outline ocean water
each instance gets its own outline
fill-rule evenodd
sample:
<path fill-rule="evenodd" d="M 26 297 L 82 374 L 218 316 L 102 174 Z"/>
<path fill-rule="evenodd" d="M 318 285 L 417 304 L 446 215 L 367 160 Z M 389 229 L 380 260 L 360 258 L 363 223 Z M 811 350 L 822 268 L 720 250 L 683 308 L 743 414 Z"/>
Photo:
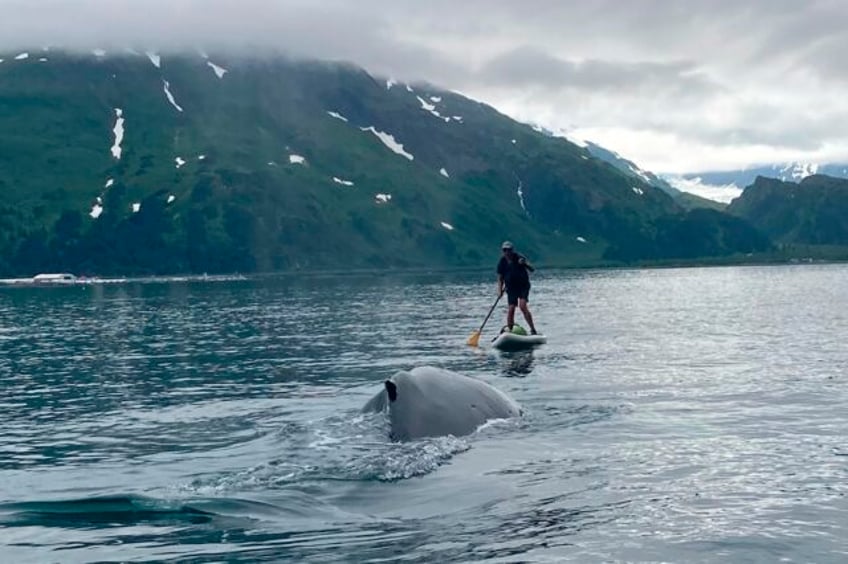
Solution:
<path fill-rule="evenodd" d="M 221 281 L 161 280 L 54 288 L 1 288 L 0 301 L 0 562 L 175 561 L 179 562 L 552 561 L 597 562 L 847 562 L 848 551 L 848 266 L 799 266 L 542 272 L 534 280 L 530 305 L 549 344 L 530 352 L 501 355 L 487 346 L 505 316 L 500 306 L 475 350 L 464 343 L 494 302 L 495 283 L 490 273 L 330 277 L 284 277 Z M 385 416 L 358 412 L 394 371 L 434 365 L 485 380 L 515 399 L 525 411 L 522 418 L 488 424 L 472 435 L 391 443 Z"/>

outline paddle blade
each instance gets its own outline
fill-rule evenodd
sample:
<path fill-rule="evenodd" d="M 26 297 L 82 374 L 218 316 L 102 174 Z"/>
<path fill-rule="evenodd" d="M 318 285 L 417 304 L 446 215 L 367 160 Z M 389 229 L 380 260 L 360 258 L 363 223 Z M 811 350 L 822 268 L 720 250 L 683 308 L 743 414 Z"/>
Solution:
<path fill-rule="evenodd" d="M 479 340 L 481 335 L 480 331 L 476 331 L 472 333 L 467 342 L 468 345 L 473 347 L 477 347 L 479 343 Z"/>

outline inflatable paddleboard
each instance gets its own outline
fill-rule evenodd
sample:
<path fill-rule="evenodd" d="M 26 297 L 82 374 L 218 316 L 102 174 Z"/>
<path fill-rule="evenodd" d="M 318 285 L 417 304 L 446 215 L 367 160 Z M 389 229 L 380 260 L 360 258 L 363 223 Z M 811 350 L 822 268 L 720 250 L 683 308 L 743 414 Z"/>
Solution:
<path fill-rule="evenodd" d="M 547 338 L 543 335 L 521 335 L 508 332 L 503 332 L 493 341 L 492 346 L 497 349 L 505 351 L 512 351 L 530 348 L 547 343 Z"/>

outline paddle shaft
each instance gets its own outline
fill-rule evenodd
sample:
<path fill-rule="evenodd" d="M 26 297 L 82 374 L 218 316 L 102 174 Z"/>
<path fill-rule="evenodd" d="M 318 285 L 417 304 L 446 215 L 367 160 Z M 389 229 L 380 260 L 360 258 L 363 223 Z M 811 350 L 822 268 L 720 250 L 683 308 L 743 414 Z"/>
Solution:
<path fill-rule="evenodd" d="M 504 292 L 500 292 L 495 301 L 491 307 L 486 317 L 480 327 L 477 333 L 481 333 L 486 323 L 487 323 Z"/>

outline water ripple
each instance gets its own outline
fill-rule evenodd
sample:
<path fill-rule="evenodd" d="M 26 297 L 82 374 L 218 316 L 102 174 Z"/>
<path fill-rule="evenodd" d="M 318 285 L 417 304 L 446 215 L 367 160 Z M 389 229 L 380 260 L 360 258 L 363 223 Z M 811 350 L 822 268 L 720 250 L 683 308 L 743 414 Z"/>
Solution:
<path fill-rule="evenodd" d="M 0 289 L 0 546 L 1 561 L 366 561 L 797 561 L 840 562 L 848 558 L 848 396 L 843 375 L 848 367 L 848 291 L 846 266 L 794 267 L 541 272 L 534 279 L 531 306 L 550 343 L 530 353 L 504 354 L 463 344 L 491 306 L 493 284 L 489 273 L 242 279 L 204 283 L 192 280 L 134 281 L 80 287 Z M 524 418 L 488 425 L 466 438 L 443 437 L 401 444 L 389 441 L 386 417 L 358 411 L 393 371 L 430 363 L 481 378 L 515 398 L 524 407 Z M 489 338 L 505 312 L 499 309 L 482 342 Z"/>

